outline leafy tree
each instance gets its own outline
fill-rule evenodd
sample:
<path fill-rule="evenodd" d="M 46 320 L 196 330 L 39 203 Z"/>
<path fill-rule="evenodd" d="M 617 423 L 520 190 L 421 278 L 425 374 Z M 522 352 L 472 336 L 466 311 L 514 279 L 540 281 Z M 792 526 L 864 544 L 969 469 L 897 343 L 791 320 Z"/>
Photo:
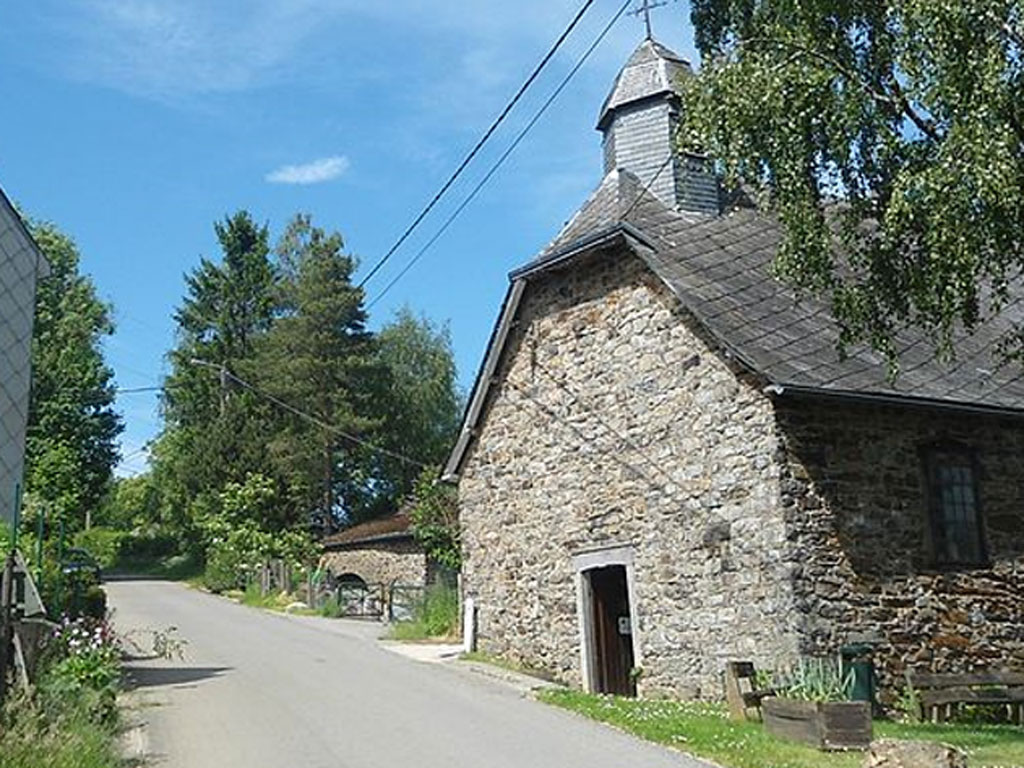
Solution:
<path fill-rule="evenodd" d="M 457 432 L 461 402 L 457 388 L 455 363 L 448 326 L 435 325 L 425 317 L 417 318 L 408 307 L 399 311 L 393 321 L 381 329 L 377 336 L 377 357 L 389 375 L 382 381 L 386 388 L 374 399 L 379 406 L 382 421 L 381 442 L 394 454 L 411 458 L 416 462 L 400 459 L 388 454 L 375 454 L 379 475 L 393 504 L 410 493 L 423 465 L 439 464 L 445 459 Z"/>
<path fill-rule="evenodd" d="M 130 531 L 158 522 L 160 516 L 159 495 L 151 474 L 146 473 L 131 477 L 122 477 L 114 480 L 95 519 L 96 524 L 124 531 Z"/>
<path fill-rule="evenodd" d="M 802 288 L 829 294 L 846 343 L 864 339 L 894 360 L 893 333 L 904 325 L 920 326 L 932 334 L 942 353 L 950 354 L 952 337 L 958 326 L 973 328 L 1008 301 L 1007 288 L 1024 264 L 1024 45 L 1024 16 L 1019 0 L 813 0 L 692 0 L 692 17 L 703 62 L 700 74 L 686 83 L 683 135 L 688 148 L 704 150 L 719 163 L 729 184 L 754 187 L 762 204 L 778 216 L 785 233 L 777 261 L 778 272 Z M 1019 355 L 1024 351 L 1024 328 L 1007 347 Z"/>
<path fill-rule="evenodd" d="M 308 532 L 303 530 L 270 530 L 262 522 L 274 517 L 272 510 L 279 503 L 277 486 L 271 479 L 257 473 L 248 475 L 243 483 L 229 483 L 219 495 L 217 512 L 199 517 L 197 522 L 204 535 L 208 556 L 204 580 L 211 589 L 220 590 L 241 586 L 256 573 L 259 567 L 273 559 L 282 559 L 291 567 L 307 567 L 315 560 L 316 548 Z"/>
<path fill-rule="evenodd" d="M 411 528 L 414 537 L 424 548 L 427 555 L 436 562 L 454 571 L 459 570 L 461 563 L 461 543 L 457 512 L 457 503 L 454 490 L 450 485 L 437 482 L 438 472 L 436 468 L 424 469 L 416 481 L 410 510 Z"/>
<path fill-rule="evenodd" d="M 374 358 L 373 336 L 365 329 L 364 292 L 350 283 L 356 260 L 344 253 L 342 236 L 314 227 L 309 216 L 299 215 L 289 224 L 276 249 L 282 275 L 279 291 L 280 316 L 262 342 L 253 375 L 274 397 L 307 415 L 285 414 L 282 427 L 270 446 L 272 460 L 290 490 L 291 522 L 307 521 L 311 513 L 328 530 L 342 514 L 357 516 L 373 495 L 361 446 L 346 436 L 367 435 L 374 427 L 372 400 L 374 381 L 384 373 Z"/>
<path fill-rule="evenodd" d="M 45 504 L 75 528 L 83 525 L 104 496 L 118 457 L 115 441 L 124 427 L 113 409 L 115 395 L 112 372 L 105 364 L 101 347 L 102 338 L 113 332 L 109 307 L 99 300 L 91 280 L 79 273 L 79 253 L 73 241 L 50 223 L 34 223 L 31 232 L 50 263 L 52 273 L 39 283 L 32 349 L 33 381 L 26 446 L 26 489 L 37 501 Z"/>

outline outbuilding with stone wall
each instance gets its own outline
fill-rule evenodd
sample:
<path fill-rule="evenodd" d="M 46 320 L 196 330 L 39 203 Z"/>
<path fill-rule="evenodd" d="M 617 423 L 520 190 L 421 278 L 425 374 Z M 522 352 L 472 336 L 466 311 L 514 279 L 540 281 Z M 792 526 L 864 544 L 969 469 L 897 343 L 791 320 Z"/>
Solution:
<path fill-rule="evenodd" d="M 388 517 L 360 524 L 328 537 L 322 542 L 323 552 L 321 564 L 336 582 L 390 587 L 394 585 L 424 587 L 430 579 L 430 565 L 424 549 L 415 539 L 410 529 L 410 521 L 407 515 L 403 512 Z"/>

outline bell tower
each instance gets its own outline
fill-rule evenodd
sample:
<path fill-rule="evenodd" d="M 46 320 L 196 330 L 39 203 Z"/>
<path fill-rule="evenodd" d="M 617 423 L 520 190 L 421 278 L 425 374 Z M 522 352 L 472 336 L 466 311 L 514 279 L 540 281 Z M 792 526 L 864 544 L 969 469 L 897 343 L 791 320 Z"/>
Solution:
<path fill-rule="evenodd" d="M 636 49 L 618 76 L 602 108 L 597 127 L 603 134 L 604 174 L 616 169 L 625 169 L 636 175 L 644 185 L 667 205 L 678 210 L 717 215 L 720 210 L 719 185 L 706 160 L 698 155 L 676 152 L 675 139 L 681 107 L 679 84 L 683 78 L 694 76 L 689 63 L 650 37 Z"/>

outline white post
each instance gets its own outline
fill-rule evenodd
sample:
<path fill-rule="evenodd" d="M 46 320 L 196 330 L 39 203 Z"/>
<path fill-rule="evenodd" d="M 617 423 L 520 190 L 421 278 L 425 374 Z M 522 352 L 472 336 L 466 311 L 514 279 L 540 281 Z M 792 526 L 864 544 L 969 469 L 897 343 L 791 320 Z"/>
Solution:
<path fill-rule="evenodd" d="M 476 648 L 476 620 L 475 601 L 473 597 L 465 597 L 463 607 L 463 653 L 470 653 L 474 652 Z"/>

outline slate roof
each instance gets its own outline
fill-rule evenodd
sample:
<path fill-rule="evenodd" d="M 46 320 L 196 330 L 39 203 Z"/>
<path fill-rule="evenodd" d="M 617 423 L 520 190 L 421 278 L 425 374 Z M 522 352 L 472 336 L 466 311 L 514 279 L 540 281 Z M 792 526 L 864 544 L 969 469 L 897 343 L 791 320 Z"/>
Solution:
<path fill-rule="evenodd" d="M 321 543 L 325 549 L 347 548 L 352 546 L 379 541 L 411 537 L 411 520 L 404 510 L 384 518 L 372 520 L 353 526 L 338 533 L 324 538 Z"/>
<path fill-rule="evenodd" d="M 642 181 L 633 173 L 619 168 L 608 173 L 597 188 L 589 197 L 548 246 L 544 248 L 537 258 L 541 259 L 571 247 L 593 234 L 622 222 L 624 218 L 633 214 L 633 209 L 638 206 L 637 199 L 643 189 Z M 688 223 L 696 223 L 704 220 L 705 216 L 697 213 L 676 212 L 675 216 Z"/>
<path fill-rule="evenodd" d="M 936 359 L 933 342 L 922 331 L 904 330 L 895 337 L 902 369 L 894 382 L 888 381 L 885 359 L 865 345 L 852 346 L 841 361 L 838 352 L 839 330 L 825 301 L 811 297 L 798 298 L 792 289 L 772 276 L 769 270 L 782 236 L 778 223 L 752 209 L 742 209 L 694 224 L 668 211 L 655 212 L 656 204 L 637 208 L 631 223 L 655 243 L 654 250 L 641 249 L 640 255 L 699 320 L 726 348 L 776 387 L 905 398 L 988 407 L 1024 410 L 1024 375 L 1018 366 L 1000 366 L 996 348 L 999 338 L 1024 322 L 1024 303 L 1018 298 L 971 334 L 959 333 L 956 342 L 957 359 L 950 364 Z"/>
<path fill-rule="evenodd" d="M 715 217 L 681 213 L 670 209 L 648 192 L 638 203 L 639 180 L 622 170 L 609 174 L 599 189 L 620 192 L 618 205 L 601 194 L 594 195 L 574 218 L 575 224 L 555 241 L 582 233 L 585 227 L 595 232 L 626 223 L 648 242 L 636 252 L 717 340 L 751 368 L 774 385 L 854 393 L 858 392 L 1024 410 L 1024 374 L 1018 366 L 1000 366 L 995 347 L 1001 336 L 1024 323 L 1024 302 L 1019 297 L 971 334 L 961 333 L 956 340 L 957 359 L 949 365 L 935 358 L 933 342 L 922 332 L 905 330 L 895 338 L 901 362 L 900 377 L 890 383 L 884 358 L 864 345 L 850 347 L 844 360 L 838 359 L 839 330 L 825 301 L 812 297 L 799 298 L 791 287 L 773 277 L 770 269 L 782 237 L 779 225 L 770 217 L 749 207 L 734 208 L 731 212 Z M 611 176 L 620 177 L 618 183 L 608 183 Z"/>
<path fill-rule="evenodd" d="M 777 222 L 750 207 L 737 207 L 722 216 L 703 216 L 670 210 L 655 195 L 642 190 L 637 176 L 619 169 L 609 174 L 549 246 L 532 261 L 509 275 L 512 283 L 474 388 L 461 433 L 443 474 L 448 480 L 457 476 L 463 456 L 484 409 L 487 394 L 518 305 L 529 281 L 552 269 L 617 240 L 644 261 L 715 340 L 763 380 L 769 391 L 779 395 L 788 392 L 906 402 L 927 406 L 1010 411 L 1024 415 L 1024 374 L 1018 365 L 1000 366 L 995 346 L 1006 332 L 1024 324 L 1024 300 L 1017 298 L 972 334 L 960 333 L 956 339 L 957 360 L 947 364 L 935 358 L 933 342 L 923 333 L 907 329 L 896 336 L 902 370 L 895 382 L 888 381 L 885 359 L 864 345 L 851 347 L 842 361 L 838 353 L 839 330 L 824 301 L 811 297 L 798 298 L 792 289 L 772 276 L 770 269 L 782 236 Z"/>
<path fill-rule="evenodd" d="M 679 80 L 693 74 L 690 64 L 672 51 L 654 40 L 646 39 L 639 45 L 618 75 L 612 88 L 601 109 L 598 128 L 603 128 L 611 116 L 611 112 L 627 104 L 660 95 L 677 93 Z"/>

